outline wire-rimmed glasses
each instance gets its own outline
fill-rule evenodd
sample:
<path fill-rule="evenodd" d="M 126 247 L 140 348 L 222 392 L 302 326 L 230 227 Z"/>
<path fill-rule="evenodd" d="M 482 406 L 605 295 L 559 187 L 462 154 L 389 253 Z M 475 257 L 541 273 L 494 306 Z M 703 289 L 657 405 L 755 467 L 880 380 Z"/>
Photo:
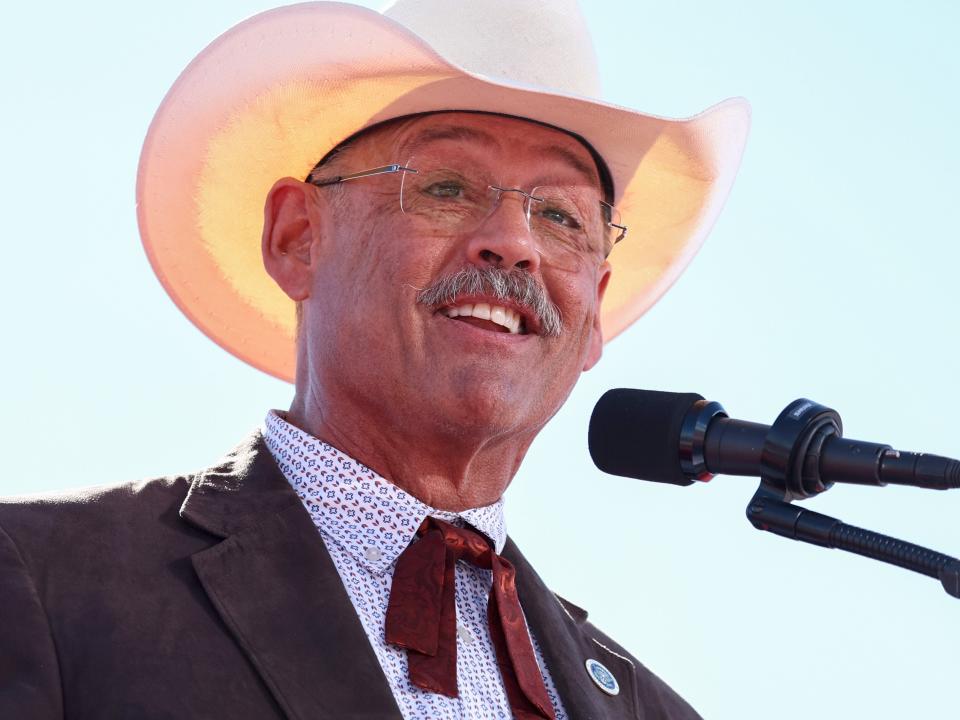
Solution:
<path fill-rule="evenodd" d="M 397 163 L 325 179 L 308 178 L 308 182 L 323 187 L 360 179 L 393 174 L 400 174 L 400 207 L 402 212 L 419 220 L 422 226 L 440 235 L 474 231 L 507 197 L 523 202 L 523 213 L 530 231 L 545 250 L 540 250 L 548 259 L 586 257 L 598 250 L 606 257 L 611 248 L 625 236 L 627 229 L 621 222 L 616 208 L 598 198 L 598 189 L 591 185 L 543 185 L 527 190 L 503 187 L 470 166 L 455 167 L 453 163 L 414 165 L 412 160 L 404 164 Z"/>

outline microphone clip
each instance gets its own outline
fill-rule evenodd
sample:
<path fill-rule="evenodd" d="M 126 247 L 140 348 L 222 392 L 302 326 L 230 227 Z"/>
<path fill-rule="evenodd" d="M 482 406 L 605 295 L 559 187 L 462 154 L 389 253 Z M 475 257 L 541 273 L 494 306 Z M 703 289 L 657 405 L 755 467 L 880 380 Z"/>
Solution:
<path fill-rule="evenodd" d="M 821 451 L 829 438 L 842 436 L 842 421 L 837 411 L 803 398 L 794 401 L 783 410 L 768 431 L 762 448 L 760 485 L 747 507 L 747 518 L 755 528 L 788 538 L 824 547 L 840 549 L 894 565 L 938 579 L 948 594 L 960 599 L 960 560 L 912 543 L 844 523 L 838 519 L 793 505 L 792 501 L 810 498 L 832 487 L 833 483 L 824 481 L 820 474 Z M 875 456 L 871 462 L 879 468 L 879 457 L 893 450 L 889 445 L 861 444 Z M 879 477 L 874 477 L 875 484 L 882 484 Z"/>
<path fill-rule="evenodd" d="M 827 438 L 842 436 L 842 422 L 838 413 L 834 410 L 810 400 L 802 398 L 791 402 L 780 414 L 767 433 L 761 453 L 761 484 L 770 492 L 781 497 L 784 501 L 800 500 L 812 497 L 830 488 L 833 483 L 822 481 L 820 473 L 820 456 Z"/>

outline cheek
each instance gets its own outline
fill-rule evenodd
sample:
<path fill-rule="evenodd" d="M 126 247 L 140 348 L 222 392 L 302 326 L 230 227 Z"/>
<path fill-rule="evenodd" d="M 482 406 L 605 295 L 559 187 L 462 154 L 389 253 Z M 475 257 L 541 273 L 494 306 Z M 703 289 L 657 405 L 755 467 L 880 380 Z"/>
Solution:
<path fill-rule="evenodd" d="M 363 274 L 375 286 L 386 291 L 384 301 L 395 307 L 397 299 L 415 304 L 417 294 L 437 280 L 442 275 L 460 269 L 461 264 L 456 261 L 456 243 L 447 239 L 421 236 L 412 231 L 400 217 L 379 225 L 367 237 L 364 246 L 364 260 L 368 265 Z"/>
<path fill-rule="evenodd" d="M 551 298 L 558 306 L 563 314 L 565 330 L 575 335 L 585 326 L 591 326 L 596 305 L 597 289 L 597 280 L 594 273 L 582 272 L 575 274 L 567 274 L 554 280 L 553 284 L 548 284 L 547 288 Z"/>
<path fill-rule="evenodd" d="M 425 239 L 410 235 L 397 217 L 373 216 L 362 220 L 354 232 L 338 236 L 332 253 L 326 254 L 314 278 L 314 292 L 324 299 L 324 307 L 336 308 L 336 314 L 367 326 L 374 325 L 379 321 L 399 329 L 406 324 L 405 317 L 415 311 L 417 293 L 432 283 L 439 275 L 446 259 L 447 245 L 435 239 Z"/>

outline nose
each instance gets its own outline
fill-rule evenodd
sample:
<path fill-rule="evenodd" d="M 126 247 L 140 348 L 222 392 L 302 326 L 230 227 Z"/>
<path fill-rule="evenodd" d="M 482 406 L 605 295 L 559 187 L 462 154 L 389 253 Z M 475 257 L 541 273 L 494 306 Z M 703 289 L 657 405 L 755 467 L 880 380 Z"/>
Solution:
<path fill-rule="evenodd" d="M 503 192 L 498 203 L 491 213 L 469 237 L 466 248 L 469 261 L 478 266 L 488 265 L 507 270 L 519 269 L 534 273 L 540 268 L 540 253 L 535 240 L 530 231 L 526 218 L 524 197 L 517 192 Z"/>

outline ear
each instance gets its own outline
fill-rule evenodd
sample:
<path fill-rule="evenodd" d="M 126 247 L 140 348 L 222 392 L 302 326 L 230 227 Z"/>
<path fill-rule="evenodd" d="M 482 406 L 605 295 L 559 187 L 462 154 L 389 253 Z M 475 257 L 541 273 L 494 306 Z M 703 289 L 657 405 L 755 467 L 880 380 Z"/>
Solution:
<path fill-rule="evenodd" d="M 262 254 L 264 266 L 267 272 L 287 295 L 294 301 L 301 301 L 309 297 L 312 284 L 313 266 L 312 261 L 314 243 L 320 240 L 319 216 L 313 205 L 315 201 L 314 186 L 288 177 L 277 181 L 270 190 L 265 203 L 262 242 Z"/>
<path fill-rule="evenodd" d="M 583 372 L 591 369 L 599 360 L 602 354 L 603 346 L 603 338 L 601 324 L 601 305 L 612 271 L 610 263 L 606 260 L 598 269 L 597 292 L 596 301 L 594 309 L 593 325 L 587 354 L 583 368 Z"/>

